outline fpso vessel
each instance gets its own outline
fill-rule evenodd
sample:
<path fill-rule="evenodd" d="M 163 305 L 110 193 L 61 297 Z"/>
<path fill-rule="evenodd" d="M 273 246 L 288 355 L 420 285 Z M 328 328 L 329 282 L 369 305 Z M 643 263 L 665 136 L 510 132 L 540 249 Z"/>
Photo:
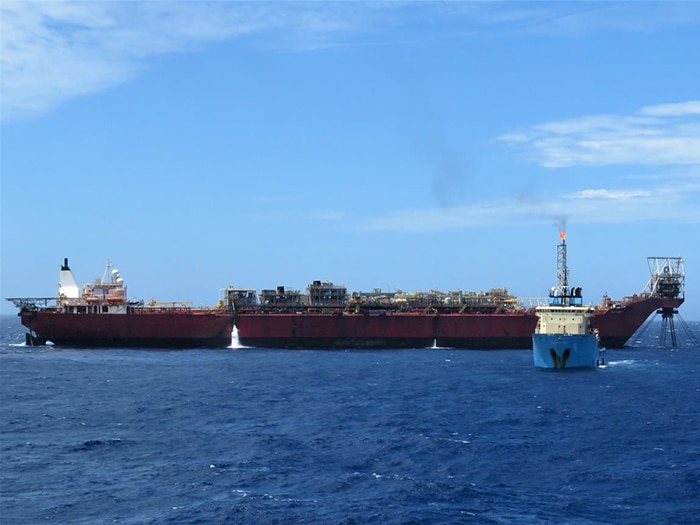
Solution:
<path fill-rule="evenodd" d="M 481 292 L 446 292 L 388 293 L 378 290 L 348 294 L 346 288 L 326 281 L 315 281 L 307 287 L 305 294 L 282 286 L 257 293 L 256 289 L 228 287 L 224 289 L 218 305 L 212 308 L 192 308 L 184 304 L 128 301 L 123 280 L 117 270 L 106 271 L 104 277 L 79 289 L 65 259 L 61 271 L 58 298 L 10 298 L 20 309 L 21 322 L 28 329 L 27 344 L 43 344 L 49 340 L 57 345 L 116 347 L 226 347 L 232 344 L 232 332 L 241 346 L 279 348 L 397 348 L 446 347 L 476 349 L 531 348 L 533 335 L 538 320 L 534 305 L 526 305 L 504 288 Z M 615 301 L 606 296 L 600 305 L 595 306 L 591 326 L 599 332 L 601 344 L 609 348 L 621 348 L 654 311 L 673 312 L 684 302 L 684 272 L 681 258 L 649 258 L 652 276 L 642 294 Z"/>
<path fill-rule="evenodd" d="M 387 348 L 445 347 L 476 349 L 532 348 L 532 337 L 538 322 L 536 305 L 524 306 L 520 300 L 503 289 L 477 293 L 470 292 L 384 293 L 379 290 L 369 293 L 356 292 L 348 295 L 345 287 L 328 282 L 315 281 L 308 285 L 305 294 L 279 286 L 275 289 L 264 290 L 258 295 L 255 289 L 227 288 L 223 300 L 234 314 L 235 331 L 240 345 L 258 347 L 297 348 Z M 682 258 L 649 257 L 651 277 L 643 293 L 616 302 L 604 295 L 602 303 L 591 307 L 594 315 L 590 321 L 591 327 L 599 333 L 600 344 L 608 348 L 621 348 L 653 312 L 659 311 L 671 316 L 684 301 L 684 271 Z"/>

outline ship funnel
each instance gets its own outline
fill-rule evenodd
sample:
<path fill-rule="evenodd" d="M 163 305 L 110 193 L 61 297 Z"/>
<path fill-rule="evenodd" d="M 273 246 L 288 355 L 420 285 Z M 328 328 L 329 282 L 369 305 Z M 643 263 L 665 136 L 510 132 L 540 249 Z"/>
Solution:
<path fill-rule="evenodd" d="M 68 266 L 68 259 L 64 258 L 64 264 L 61 268 L 59 282 L 59 288 L 58 292 L 59 298 L 79 298 L 80 296 L 79 289 L 72 272 Z"/>

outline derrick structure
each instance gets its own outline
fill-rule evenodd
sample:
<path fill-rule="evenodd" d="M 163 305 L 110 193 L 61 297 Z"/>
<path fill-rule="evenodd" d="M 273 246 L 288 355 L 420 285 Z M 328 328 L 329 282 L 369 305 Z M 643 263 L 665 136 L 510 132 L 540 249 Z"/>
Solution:
<path fill-rule="evenodd" d="M 649 267 L 651 276 L 643 293 L 653 297 L 684 298 L 685 288 L 685 277 L 684 262 L 681 257 L 647 257 Z"/>
<path fill-rule="evenodd" d="M 647 257 L 651 277 L 641 295 L 648 297 L 678 299 L 685 300 L 685 275 L 684 262 L 681 257 Z M 698 342 L 688 326 L 682 318 L 677 307 L 663 307 L 656 311 L 656 315 L 651 317 L 646 326 L 641 329 L 643 333 L 654 318 L 661 315 L 661 321 L 659 339 L 659 346 L 677 348 L 678 342 L 675 320 L 676 315 L 691 345 L 697 346 Z"/>
<path fill-rule="evenodd" d="M 582 289 L 579 287 L 569 287 L 569 270 L 567 262 L 567 256 L 566 233 L 562 230 L 559 234 L 562 242 L 557 246 L 557 285 L 551 288 L 549 296 L 549 302 L 550 306 L 580 306 L 583 304 L 582 299 Z"/>
<path fill-rule="evenodd" d="M 562 241 L 557 248 L 557 284 L 556 295 L 563 298 L 567 304 L 568 286 L 569 270 L 567 264 L 567 249 L 565 235 L 561 234 Z"/>

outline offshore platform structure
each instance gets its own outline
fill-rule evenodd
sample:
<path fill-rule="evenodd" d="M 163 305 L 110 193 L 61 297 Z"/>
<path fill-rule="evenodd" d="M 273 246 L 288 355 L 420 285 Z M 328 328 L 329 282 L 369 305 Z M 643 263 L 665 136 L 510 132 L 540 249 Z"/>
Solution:
<path fill-rule="evenodd" d="M 648 296 L 668 298 L 677 298 L 684 299 L 685 289 L 685 276 L 684 263 L 682 257 L 647 257 L 648 263 L 651 275 L 643 294 Z M 650 317 L 646 324 L 641 328 L 640 335 L 644 332 L 655 318 L 661 315 L 661 322 L 659 340 L 659 346 L 677 348 L 678 342 L 674 317 L 678 317 L 679 323 L 692 345 L 697 346 L 698 342 L 676 308 L 672 307 L 664 307 L 656 311 L 655 315 Z M 670 335 L 670 346 L 667 339 Z"/>

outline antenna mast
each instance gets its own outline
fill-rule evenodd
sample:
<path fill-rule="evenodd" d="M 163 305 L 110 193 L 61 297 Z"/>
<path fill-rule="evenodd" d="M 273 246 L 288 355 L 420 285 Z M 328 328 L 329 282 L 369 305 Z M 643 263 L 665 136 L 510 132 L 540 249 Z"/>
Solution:
<path fill-rule="evenodd" d="M 111 263 L 109 259 L 107 259 L 106 263 L 106 267 L 103 274 L 101 281 L 102 284 L 111 283 L 113 282 L 112 277 L 111 271 L 112 267 Z"/>

